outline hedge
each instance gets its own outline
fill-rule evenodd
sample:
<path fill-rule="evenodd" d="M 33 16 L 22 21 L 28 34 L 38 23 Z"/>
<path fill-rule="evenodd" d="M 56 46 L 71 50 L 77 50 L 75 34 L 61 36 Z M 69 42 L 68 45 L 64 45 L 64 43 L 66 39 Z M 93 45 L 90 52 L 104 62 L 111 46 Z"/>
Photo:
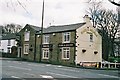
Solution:
<path fill-rule="evenodd" d="M 116 58 L 113 57 L 109 57 L 108 61 L 110 62 L 114 62 L 117 61 L 119 64 L 120 61 L 120 57 L 116 57 Z"/>
<path fill-rule="evenodd" d="M 17 56 L 10 53 L 0 52 L 0 57 L 13 58 L 17 57 Z"/>

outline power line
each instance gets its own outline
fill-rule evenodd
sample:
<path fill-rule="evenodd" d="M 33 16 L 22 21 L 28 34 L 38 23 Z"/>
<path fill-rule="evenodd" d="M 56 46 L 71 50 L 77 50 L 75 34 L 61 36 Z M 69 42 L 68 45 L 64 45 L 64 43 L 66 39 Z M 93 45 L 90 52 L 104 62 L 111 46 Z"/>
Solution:
<path fill-rule="evenodd" d="M 22 4 L 19 0 L 16 1 L 20 4 L 18 5 L 22 5 L 21 6 L 26 12 L 26 13 L 30 14 L 29 13 L 27 10 Z"/>

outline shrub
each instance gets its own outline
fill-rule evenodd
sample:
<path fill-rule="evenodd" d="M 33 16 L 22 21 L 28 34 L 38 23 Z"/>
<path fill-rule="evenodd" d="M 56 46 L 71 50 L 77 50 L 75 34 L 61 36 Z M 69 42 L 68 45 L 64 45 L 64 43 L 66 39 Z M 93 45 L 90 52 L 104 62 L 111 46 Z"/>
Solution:
<path fill-rule="evenodd" d="M 120 58 L 119 57 L 113 58 L 115 57 L 109 57 L 108 61 L 111 62 L 116 62 L 114 61 L 120 62 Z"/>
<path fill-rule="evenodd" d="M 108 60 L 110 62 L 114 62 L 115 58 L 113 57 L 109 57 Z"/>

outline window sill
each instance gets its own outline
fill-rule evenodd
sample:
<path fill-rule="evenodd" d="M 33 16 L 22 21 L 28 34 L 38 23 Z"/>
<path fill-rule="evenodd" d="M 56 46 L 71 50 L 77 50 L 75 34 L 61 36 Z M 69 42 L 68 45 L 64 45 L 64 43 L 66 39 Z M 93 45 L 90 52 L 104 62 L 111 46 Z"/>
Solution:
<path fill-rule="evenodd" d="M 71 58 L 62 58 L 62 60 L 69 60 Z"/>
<path fill-rule="evenodd" d="M 28 53 L 24 53 L 24 55 L 28 55 Z"/>
<path fill-rule="evenodd" d="M 47 60 L 50 58 L 43 58 L 41 59 Z"/>
<path fill-rule="evenodd" d="M 61 42 L 64 43 L 70 43 L 70 41 L 66 41 L 68 42 Z"/>
<path fill-rule="evenodd" d="M 49 43 L 42 43 L 45 44 L 51 44 Z"/>
<path fill-rule="evenodd" d="M 23 41 L 28 42 L 30 41 L 28 40 L 24 41 L 26 40 Z"/>

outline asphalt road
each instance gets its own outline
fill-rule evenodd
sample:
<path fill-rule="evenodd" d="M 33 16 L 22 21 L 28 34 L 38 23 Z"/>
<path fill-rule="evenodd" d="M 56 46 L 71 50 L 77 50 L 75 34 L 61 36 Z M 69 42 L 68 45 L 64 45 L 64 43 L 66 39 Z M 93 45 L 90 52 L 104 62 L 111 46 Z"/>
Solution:
<path fill-rule="evenodd" d="M 2 65 L 2 71 L 1 69 L 2 75 L 0 77 L 2 77 L 2 80 L 42 80 L 46 79 L 57 80 L 62 79 L 67 80 L 65 79 L 75 80 L 79 79 L 80 80 L 120 80 L 120 78 L 118 74 L 118 71 L 116 70 L 98 70 L 88 69 L 76 68 L 63 66 L 59 65 L 55 65 L 39 63 L 28 62 L 20 61 L 3 60 L 0 60 L 1 63 L 2 61 L 2 64 L 0 64 L 0 68 Z"/>

